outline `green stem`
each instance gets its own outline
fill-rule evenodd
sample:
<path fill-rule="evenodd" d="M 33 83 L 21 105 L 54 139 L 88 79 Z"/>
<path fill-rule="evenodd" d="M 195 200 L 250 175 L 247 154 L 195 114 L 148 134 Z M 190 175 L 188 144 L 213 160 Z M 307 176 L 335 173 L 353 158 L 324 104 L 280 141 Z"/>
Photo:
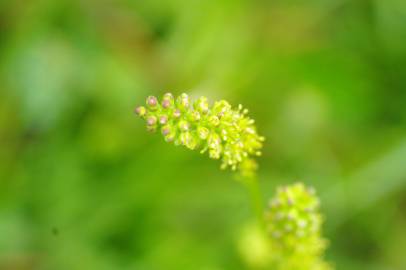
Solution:
<path fill-rule="evenodd" d="M 258 223 L 261 228 L 264 228 L 264 218 L 263 199 L 262 194 L 260 190 L 258 178 L 256 177 L 246 177 L 245 179 L 244 177 L 244 182 L 249 192 L 251 202 L 253 210 L 256 216 Z"/>

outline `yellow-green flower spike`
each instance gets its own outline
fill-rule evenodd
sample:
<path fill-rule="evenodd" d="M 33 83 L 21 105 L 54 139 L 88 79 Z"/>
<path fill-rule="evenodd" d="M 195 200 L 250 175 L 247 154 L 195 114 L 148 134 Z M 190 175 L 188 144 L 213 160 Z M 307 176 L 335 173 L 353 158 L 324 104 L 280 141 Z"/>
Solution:
<path fill-rule="evenodd" d="M 323 220 L 320 210 L 320 203 L 314 189 L 306 187 L 301 183 L 297 183 L 293 185 L 279 188 L 276 195 L 270 202 L 265 216 L 266 224 L 270 237 L 271 244 L 274 249 L 275 254 L 279 254 L 284 265 L 275 269 L 330 269 L 329 264 L 325 263 L 322 258 L 326 245 L 326 240 L 321 237 L 321 228 Z"/>
<path fill-rule="evenodd" d="M 319 210 L 319 200 L 314 194 L 314 190 L 310 188 L 306 188 L 303 184 L 299 183 L 291 186 L 278 188 L 276 196 L 270 201 L 267 215 L 267 219 L 269 223 L 269 227 L 268 229 L 271 236 L 287 249 L 296 248 L 298 247 L 297 242 L 304 242 L 310 237 L 317 233 L 320 229 L 322 219 Z"/>
<path fill-rule="evenodd" d="M 148 97 L 146 101 L 146 107 L 142 106 L 136 108 L 135 112 L 146 121 L 148 131 L 153 131 L 160 129 L 166 141 L 171 142 L 173 141 L 175 145 L 182 145 L 192 150 L 199 149 L 201 153 L 208 152 L 210 158 L 217 159 L 221 159 L 222 163 L 221 168 L 225 168 L 229 167 L 233 170 L 238 170 L 245 176 L 250 176 L 254 174 L 257 167 L 254 157 L 261 155 L 260 151 L 263 145 L 264 137 L 258 135 L 253 120 L 247 116 L 248 110 L 239 105 L 235 110 L 226 100 L 217 101 L 211 107 L 206 97 L 200 97 L 196 101 L 192 102 L 187 94 L 182 94 L 175 99 L 171 93 L 165 94 L 160 103 L 155 96 Z"/>

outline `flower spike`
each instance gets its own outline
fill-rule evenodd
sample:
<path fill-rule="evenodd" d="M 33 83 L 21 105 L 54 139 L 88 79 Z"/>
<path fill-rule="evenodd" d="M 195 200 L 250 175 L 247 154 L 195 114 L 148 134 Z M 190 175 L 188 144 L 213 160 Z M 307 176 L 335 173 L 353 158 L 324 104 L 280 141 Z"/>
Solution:
<path fill-rule="evenodd" d="M 281 269 L 293 270 L 300 269 L 320 269 L 324 270 L 331 269 L 330 265 L 323 260 L 324 252 L 328 242 L 321 236 L 321 230 L 323 219 L 320 213 L 320 203 L 314 189 L 306 187 L 301 183 L 297 183 L 292 185 L 278 188 L 276 196 L 270 202 L 265 215 L 266 223 L 271 242 L 273 246 L 275 254 L 279 254 L 284 265 Z"/>
<path fill-rule="evenodd" d="M 149 96 L 146 101 L 146 106 L 136 107 L 135 113 L 145 120 L 149 131 L 153 131 L 160 129 L 166 141 L 175 143 L 175 145 L 182 145 L 192 150 L 199 149 L 201 153 L 208 152 L 210 158 L 215 159 L 220 159 L 222 162 L 221 168 L 225 168 L 229 167 L 233 170 L 239 170 L 243 176 L 253 176 L 257 167 L 254 157 L 261 155 L 260 151 L 263 145 L 264 137 L 258 135 L 254 124 L 254 120 L 250 119 L 247 115 L 248 110 L 239 105 L 235 110 L 226 100 L 216 101 L 212 107 L 206 97 L 200 97 L 193 103 L 187 94 L 182 94 L 176 98 L 170 93 L 166 93 L 163 97 L 160 103 L 155 96 Z"/>

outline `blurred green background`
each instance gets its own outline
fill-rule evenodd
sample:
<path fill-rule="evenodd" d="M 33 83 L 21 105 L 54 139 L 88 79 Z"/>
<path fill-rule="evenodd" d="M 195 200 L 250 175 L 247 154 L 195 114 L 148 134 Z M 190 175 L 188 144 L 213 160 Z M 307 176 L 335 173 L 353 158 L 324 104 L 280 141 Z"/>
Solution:
<path fill-rule="evenodd" d="M 245 251 L 256 251 L 244 245 L 244 235 L 253 219 L 246 191 L 230 172 L 219 170 L 219 163 L 193 152 L 164 143 L 160 135 L 151 135 L 146 132 L 142 121 L 133 115 L 134 106 L 142 104 L 148 94 L 161 95 L 168 91 L 178 94 L 186 92 L 195 97 L 203 94 L 213 100 L 224 98 L 236 105 L 240 103 L 249 108 L 261 134 L 267 137 L 259 172 L 260 182 L 266 197 L 272 196 L 276 186 L 300 180 L 318 189 L 326 219 L 324 234 L 331 240 L 327 258 L 339 269 L 406 270 L 406 1 L 402 0 L 160 0 L 39 0 L 35 1 L 3 0 L 0 4 L 0 270 L 140 269 L 144 270 L 177 269 L 210 270 L 253 269 Z"/>

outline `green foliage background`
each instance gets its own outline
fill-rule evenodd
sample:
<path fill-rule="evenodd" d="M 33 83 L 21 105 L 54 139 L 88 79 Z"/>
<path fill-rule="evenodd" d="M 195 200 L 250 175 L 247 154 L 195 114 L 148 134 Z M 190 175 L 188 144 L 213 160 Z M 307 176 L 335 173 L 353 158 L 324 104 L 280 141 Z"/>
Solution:
<path fill-rule="evenodd" d="M 402 0 L 268 0 L 101 0 L 39 0 L 35 1 L 3 0 L 0 4 L 0 269 L 67 269 L 208 270 L 253 269 L 241 253 L 241 235 L 253 217 L 246 192 L 230 173 L 218 170 L 218 163 L 196 153 L 164 143 L 160 135 L 152 136 L 145 131 L 142 121 L 133 116 L 133 108 L 151 94 L 187 92 L 193 96 L 204 95 L 214 100 L 224 98 L 236 105 L 240 103 L 251 109 L 250 115 L 257 120 L 258 131 L 267 138 L 259 172 L 260 183 L 266 196 L 271 197 L 277 185 L 300 180 L 318 189 L 326 219 L 325 234 L 331 241 L 327 257 L 339 269 L 406 270 L 406 83 L 406 2 Z"/>

